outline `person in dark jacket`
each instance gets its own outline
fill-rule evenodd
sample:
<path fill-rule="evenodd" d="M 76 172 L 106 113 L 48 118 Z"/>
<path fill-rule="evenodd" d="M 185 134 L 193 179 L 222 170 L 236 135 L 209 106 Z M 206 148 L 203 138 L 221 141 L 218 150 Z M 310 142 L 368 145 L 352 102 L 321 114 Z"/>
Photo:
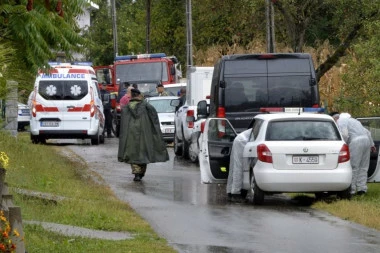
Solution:
<path fill-rule="evenodd" d="M 158 115 L 154 107 L 142 98 L 141 93 L 138 89 L 131 89 L 131 98 L 128 104 L 122 108 L 121 119 L 118 154 L 118 161 L 131 164 L 132 172 L 135 176 L 133 181 L 141 181 L 145 174 L 148 163 L 165 162 L 169 160 L 169 156 L 167 151 L 166 144 L 163 139 L 160 127 Z"/>
<path fill-rule="evenodd" d="M 110 93 L 107 89 L 107 85 L 104 81 L 102 84 L 102 89 L 100 90 L 101 98 L 103 105 L 104 114 L 105 120 L 105 125 L 104 132 L 108 133 L 107 134 L 107 138 L 111 138 L 113 137 L 111 133 L 112 129 L 112 115 L 111 108 Z"/>

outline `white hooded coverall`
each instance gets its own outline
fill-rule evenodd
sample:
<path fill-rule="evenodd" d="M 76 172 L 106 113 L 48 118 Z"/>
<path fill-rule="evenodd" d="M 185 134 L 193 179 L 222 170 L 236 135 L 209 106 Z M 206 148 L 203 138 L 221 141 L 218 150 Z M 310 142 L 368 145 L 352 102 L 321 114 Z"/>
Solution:
<path fill-rule="evenodd" d="M 367 174 L 369 166 L 370 158 L 371 147 L 374 146 L 374 142 L 369 131 L 365 128 L 362 125 L 359 121 L 353 118 L 349 117 L 340 117 L 338 121 L 338 125 L 345 141 L 349 145 L 350 157 L 350 161 L 352 169 L 352 178 L 351 193 L 354 194 L 357 192 L 362 191 L 367 192 Z"/>
<path fill-rule="evenodd" d="M 244 148 L 247 143 L 252 132 L 252 129 L 249 129 L 242 132 L 235 137 L 232 148 L 230 157 L 229 172 L 227 183 L 227 193 L 236 194 L 240 194 L 242 189 L 243 181 L 243 168 L 248 166 L 248 158 L 243 158 L 243 152 Z"/>

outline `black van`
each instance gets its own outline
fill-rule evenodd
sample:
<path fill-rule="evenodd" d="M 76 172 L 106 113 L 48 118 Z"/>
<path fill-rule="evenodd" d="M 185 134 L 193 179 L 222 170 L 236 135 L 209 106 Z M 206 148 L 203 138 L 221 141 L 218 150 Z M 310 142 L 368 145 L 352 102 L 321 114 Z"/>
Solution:
<path fill-rule="evenodd" d="M 276 53 L 272 54 L 260 54 L 228 55 L 224 56 L 215 64 L 214 69 L 211 87 L 211 93 L 209 109 L 209 116 L 227 118 L 231 123 L 237 132 L 241 132 L 248 128 L 254 116 L 261 112 L 263 108 L 308 107 L 319 107 L 319 92 L 318 85 L 316 81 L 315 71 L 310 54 L 298 53 Z"/>

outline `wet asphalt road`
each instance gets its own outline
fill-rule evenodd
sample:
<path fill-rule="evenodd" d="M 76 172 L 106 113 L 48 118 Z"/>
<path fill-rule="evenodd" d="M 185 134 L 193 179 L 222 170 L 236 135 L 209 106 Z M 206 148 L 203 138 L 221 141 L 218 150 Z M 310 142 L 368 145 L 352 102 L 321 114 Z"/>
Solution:
<path fill-rule="evenodd" d="M 200 175 L 198 166 L 184 160 L 176 158 L 172 148 L 168 148 L 170 160 L 165 163 L 149 164 L 146 175 L 142 182 L 133 182 L 133 176 L 129 165 L 117 162 L 117 154 L 118 138 L 106 139 L 105 145 L 91 146 L 86 140 L 78 143 L 71 141 L 61 147 L 70 150 L 82 157 L 93 171 L 100 175 L 114 192 L 118 198 L 129 203 L 144 219 L 148 221 L 158 234 L 166 239 L 178 252 L 211 253 L 241 253 L 250 252 L 259 253 L 263 252 L 300 253 L 338 252 L 353 253 L 361 252 L 370 253 L 380 252 L 380 232 L 336 218 L 325 213 L 313 210 L 308 207 L 312 200 L 306 199 L 299 201 L 291 200 L 281 195 L 274 195 L 265 199 L 265 205 L 260 207 L 254 206 L 249 203 L 239 204 L 229 203 L 226 198 L 225 185 L 205 185 L 200 183 Z"/>

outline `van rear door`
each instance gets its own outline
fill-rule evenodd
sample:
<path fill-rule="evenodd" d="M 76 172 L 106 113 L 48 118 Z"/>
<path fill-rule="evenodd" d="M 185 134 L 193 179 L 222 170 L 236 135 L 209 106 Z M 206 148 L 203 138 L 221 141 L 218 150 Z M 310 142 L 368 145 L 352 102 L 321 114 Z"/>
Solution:
<path fill-rule="evenodd" d="M 39 94 L 46 102 L 42 104 L 43 110 L 40 114 L 40 126 L 48 128 L 52 130 L 76 130 L 80 129 L 87 130 L 90 126 L 90 104 L 91 98 L 88 89 L 88 82 L 85 80 L 70 80 L 66 79 L 64 80 L 41 80 L 39 84 Z"/>
<path fill-rule="evenodd" d="M 65 131 L 76 130 L 81 130 L 86 131 L 91 128 L 91 120 L 90 111 L 92 106 L 90 102 L 94 100 L 90 97 L 92 96 L 89 90 L 89 85 L 87 80 L 68 80 L 64 82 L 63 91 L 62 110 L 63 124 L 63 128 Z"/>
<path fill-rule="evenodd" d="M 221 106 L 225 108 L 225 116 L 235 128 L 237 132 L 241 132 L 248 128 L 254 116 L 260 113 L 260 108 L 265 107 L 314 107 L 319 105 L 318 87 L 315 81 L 315 71 L 309 54 L 263 54 L 261 55 L 245 55 L 233 57 L 225 60 L 223 82 L 225 89 L 221 88 L 222 92 L 220 98 L 222 102 Z"/>

